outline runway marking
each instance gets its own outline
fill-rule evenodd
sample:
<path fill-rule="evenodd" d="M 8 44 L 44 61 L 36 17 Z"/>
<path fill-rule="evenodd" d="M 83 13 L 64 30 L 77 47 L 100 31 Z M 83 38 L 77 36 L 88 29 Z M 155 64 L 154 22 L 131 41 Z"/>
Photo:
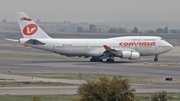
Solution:
<path fill-rule="evenodd" d="M 1 66 L 1 68 L 9 68 L 7 69 L 16 68 L 22 68 L 22 66 Z"/>
<path fill-rule="evenodd" d="M 165 63 L 159 63 L 158 66 L 167 66 L 167 64 Z"/>
<path fill-rule="evenodd" d="M 160 66 L 180 66 L 180 64 L 178 63 L 160 63 L 156 65 Z"/>

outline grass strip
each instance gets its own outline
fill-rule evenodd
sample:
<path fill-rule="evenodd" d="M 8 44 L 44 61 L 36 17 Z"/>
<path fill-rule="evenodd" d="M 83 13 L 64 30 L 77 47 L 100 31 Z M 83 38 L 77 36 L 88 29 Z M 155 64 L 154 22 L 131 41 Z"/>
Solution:
<path fill-rule="evenodd" d="M 129 79 L 130 83 L 143 84 L 180 84 L 180 81 L 179 80 L 167 81 L 166 82 L 165 78 L 156 77 L 152 77 L 136 76 L 124 76 L 120 75 L 104 74 L 88 73 L 81 73 L 81 78 L 79 73 L 11 73 L 9 74 L 16 75 L 28 76 L 33 77 L 31 76 L 44 78 L 61 79 L 78 80 L 93 80 L 93 79 L 97 80 L 102 77 L 106 76 L 107 77 L 113 78 L 114 77 L 121 77 L 123 79 Z"/>
<path fill-rule="evenodd" d="M 67 95 L 56 94 L 52 95 L 0 95 L 0 97 L 1 101 L 33 101 L 34 96 L 35 97 L 39 97 L 41 101 L 72 101 L 74 99 L 79 98 L 79 95 Z M 151 96 L 151 94 L 150 93 L 146 93 L 140 94 L 142 93 L 137 93 L 135 94 L 135 98 L 136 100 L 145 101 L 151 101 L 149 100 Z M 170 101 L 180 101 L 180 94 L 178 93 L 170 93 L 168 94 L 172 95 L 172 100 Z"/>
<path fill-rule="evenodd" d="M 73 86 L 78 84 L 70 84 L 58 82 L 40 82 L 42 81 L 36 82 L 22 82 L 8 81 L 9 82 L 4 81 L 0 81 L 0 87 L 30 87 L 45 86 Z"/>

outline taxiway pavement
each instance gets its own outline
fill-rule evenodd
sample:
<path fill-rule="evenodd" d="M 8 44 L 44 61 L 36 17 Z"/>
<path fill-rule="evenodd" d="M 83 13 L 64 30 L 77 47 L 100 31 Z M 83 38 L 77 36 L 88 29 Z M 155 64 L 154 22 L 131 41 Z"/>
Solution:
<path fill-rule="evenodd" d="M 152 61 L 153 57 L 151 58 L 146 58 L 136 61 L 132 61 L 126 60 L 118 61 L 114 63 L 109 63 L 103 62 L 101 63 L 97 62 L 81 61 L 63 60 L 65 61 L 55 60 L 0 60 L 0 71 L 3 72 L 8 72 L 9 70 L 12 72 L 52 72 L 71 73 L 92 73 L 111 74 L 116 74 L 126 76 L 147 76 L 154 77 L 152 76 L 159 77 L 167 77 L 180 78 L 180 65 L 178 61 L 179 61 L 179 57 L 170 57 L 162 56 L 159 62 L 156 62 Z M 145 65 L 144 62 L 148 62 Z"/>
<path fill-rule="evenodd" d="M 78 86 L 45 86 L 41 87 L 0 87 L 0 95 L 8 95 L 6 94 L 11 95 L 36 95 L 36 94 L 40 95 L 57 94 L 66 94 L 70 95 L 73 94 L 77 94 L 77 90 Z M 180 91 L 180 89 L 176 89 L 179 88 L 180 88 L 180 85 L 156 85 L 140 84 L 132 84 L 131 87 L 136 89 L 136 93 L 152 93 L 156 91 L 161 91 L 163 90 L 169 92 L 174 92 L 179 93 Z"/>

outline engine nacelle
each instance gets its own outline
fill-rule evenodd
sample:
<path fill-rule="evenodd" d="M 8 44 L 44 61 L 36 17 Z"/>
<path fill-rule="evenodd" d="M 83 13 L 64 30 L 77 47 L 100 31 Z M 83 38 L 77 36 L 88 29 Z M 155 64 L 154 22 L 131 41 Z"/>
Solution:
<path fill-rule="evenodd" d="M 128 59 L 132 60 L 136 60 L 140 58 L 140 56 L 139 52 L 132 52 L 132 54 L 131 58 Z"/>
<path fill-rule="evenodd" d="M 121 51 L 121 55 L 120 58 L 127 59 L 136 60 L 140 58 L 140 54 L 137 52 L 125 51 Z"/>

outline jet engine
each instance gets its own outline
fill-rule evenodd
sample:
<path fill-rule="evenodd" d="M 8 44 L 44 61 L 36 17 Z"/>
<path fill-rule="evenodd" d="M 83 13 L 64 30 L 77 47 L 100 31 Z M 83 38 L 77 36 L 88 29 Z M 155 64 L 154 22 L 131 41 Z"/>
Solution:
<path fill-rule="evenodd" d="M 118 54 L 120 57 L 121 58 L 125 59 L 136 60 L 140 58 L 140 56 L 139 52 L 135 52 L 127 51 L 120 51 Z"/>

